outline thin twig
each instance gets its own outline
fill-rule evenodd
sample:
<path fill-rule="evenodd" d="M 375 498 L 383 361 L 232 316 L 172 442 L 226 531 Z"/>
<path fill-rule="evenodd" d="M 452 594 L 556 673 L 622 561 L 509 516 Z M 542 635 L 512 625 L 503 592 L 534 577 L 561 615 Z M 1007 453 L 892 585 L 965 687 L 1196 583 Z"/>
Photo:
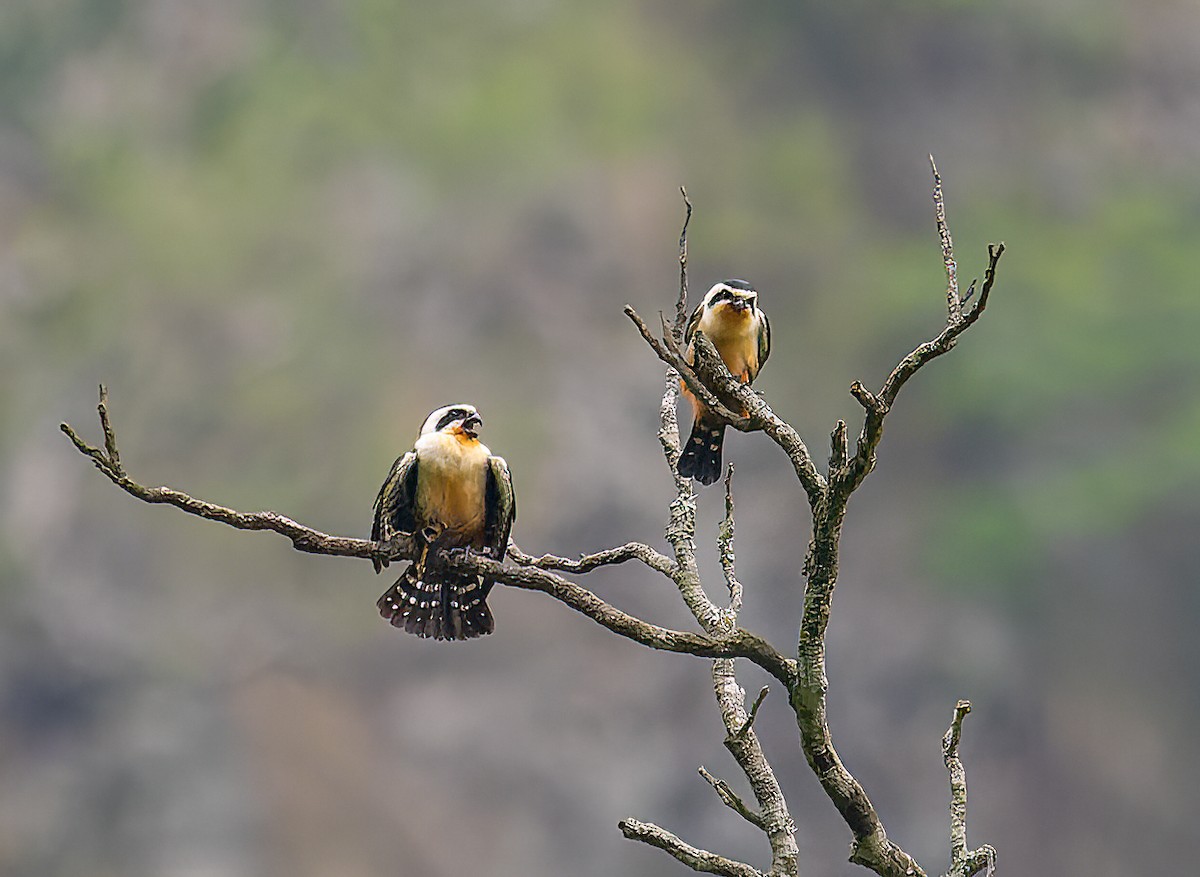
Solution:
<path fill-rule="evenodd" d="M 836 478 L 846 466 L 848 461 L 848 449 L 847 426 L 844 420 L 838 419 L 831 435 L 831 450 L 829 468 L 830 480 Z"/>
<path fill-rule="evenodd" d="M 766 830 L 766 824 L 761 814 L 751 808 L 735 793 L 727 782 L 711 774 L 705 767 L 701 766 L 698 770 L 700 774 L 712 787 L 722 802 L 752 824 L 762 830 Z"/>
<path fill-rule="evenodd" d="M 978 320 L 986 307 L 995 278 L 995 269 L 1005 249 L 1004 244 L 988 244 L 989 262 L 985 275 L 985 282 L 973 307 L 957 319 L 948 319 L 944 328 L 936 337 L 919 345 L 897 364 L 877 394 L 873 394 L 856 381 L 851 385 L 851 393 L 864 408 L 866 414 L 854 457 L 844 471 L 841 487 L 846 493 L 852 492 L 873 469 L 875 464 L 875 451 L 882 436 L 884 418 L 904 385 L 922 367 L 953 349 L 958 337 Z"/>
<path fill-rule="evenodd" d="M 113 471 L 120 476 L 125 475 L 109 418 L 108 405 L 108 390 L 102 383 L 99 387 L 99 394 L 98 413 L 105 439 L 105 445 L 109 463 Z"/>
<path fill-rule="evenodd" d="M 685 217 L 682 227 L 679 240 L 679 258 L 680 272 L 679 293 L 676 305 L 676 312 L 671 334 L 677 344 L 682 344 L 684 331 L 688 317 L 687 299 L 688 295 L 688 260 L 687 233 L 693 210 L 692 204 L 685 188 L 681 185 L 680 190 L 685 206 Z"/>
<path fill-rule="evenodd" d="M 985 871 L 989 877 L 995 866 L 996 850 L 987 844 L 972 852 L 967 845 L 967 790 L 965 769 L 958 752 L 964 717 L 971 712 L 971 703 L 966 700 L 959 700 L 956 705 L 951 724 L 943 738 L 943 754 L 950 781 L 950 841 L 951 867 L 945 877 L 972 877 L 980 871 Z"/>
<path fill-rule="evenodd" d="M 935 207 L 935 218 L 942 250 L 943 260 L 947 278 L 947 304 L 948 322 L 953 323 L 961 319 L 963 302 L 959 294 L 956 263 L 954 258 L 953 245 L 946 218 L 942 181 L 932 154 L 929 159 L 934 179 L 933 199 Z"/>
<path fill-rule="evenodd" d="M 296 550 L 323 555 L 370 558 L 378 554 L 377 543 L 366 540 L 328 535 L 299 523 L 274 511 L 242 512 L 194 498 L 183 492 L 166 486 L 148 487 L 135 482 L 126 475 L 118 456 L 114 457 L 110 449 L 116 450 L 116 440 L 105 410 L 101 420 L 105 435 L 105 449 L 92 446 L 84 440 L 66 423 L 60 424 L 60 428 L 81 452 L 92 459 L 97 468 L 116 485 L 131 495 L 147 503 L 172 505 L 188 513 L 244 530 L 272 531 L 289 538 Z M 405 553 L 407 542 L 398 545 L 398 551 Z"/>
<path fill-rule="evenodd" d="M 625 305 L 624 312 L 635 325 L 644 339 L 652 348 L 661 360 L 673 368 L 688 387 L 706 407 L 736 428 L 748 424 L 748 419 L 731 411 L 696 374 L 692 367 L 678 350 L 673 339 L 669 341 L 656 337 L 645 322 L 631 305 Z M 664 326 L 666 325 L 665 318 L 660 314 Z M 670 332 L 666 332 L 666 337 L 670 337 Z"/>
<path fill-rule="evenodd" d="M 642 822 L 631 818 L 620 821 L 618 826 L 626 838 L 639 841 L 663 850 L 685 865 L 698 872 L 722 875 L 726 877 L 764 877 L 758 870 L 748 865 L 687 844 L 674 834 L 655 824 Z"/>
<path fill-rule="evenodd" d="M 737 738 L 741 738 L 745 737 L 752 727 L 761 706 L 769 692 L 770 688 L 764 685 L 760 690 L 748 713 L 748 715 L 745 721 L 733 736 Z"/>
<path fill-rule="evenodd" d="M 734 546 L 735 524 L 733 515 L 734 509 L 732 493 L 732 480 L 735 468 L 733 463 L 728 463 L 725 480 L 725 514 L 718 527 L 717 545 L 720 562 L 730 597 L 729 606 L 721 612 L 727 629 L 734 627 L 743 602 L 743 588 L 736 575 Z"/>
<path fill-rule="evenodd" d="M 971 703 L 966 700 L 959 700 L 956 706 L 951 724 L 943 739 L 943 752 L 945 764 L 950 775 L 951 794 L 950 809 L 950 839 L 952 863 L 956 864 L 964 858 L 967 851 L 966 826 L 966 814 L 967 796 L 965 770 L 957 752 L 961 736 L 962 722 L 971 709 Z"/>
<path fill-rule="evenodd" d="M 546 553 L 535 557 L 520 550 L 515 544 L 510 542 L 508 555 L 516 564 L 546 570 L 554 570 L 579 574 L 587 573 L 602 566 L 621 564 L 634 559 L 668 577 L 673 577 L 675 564 L 667 557 L 644 543 L 630 542 L 618 547 L 583 555 L 576 560 Z"/>

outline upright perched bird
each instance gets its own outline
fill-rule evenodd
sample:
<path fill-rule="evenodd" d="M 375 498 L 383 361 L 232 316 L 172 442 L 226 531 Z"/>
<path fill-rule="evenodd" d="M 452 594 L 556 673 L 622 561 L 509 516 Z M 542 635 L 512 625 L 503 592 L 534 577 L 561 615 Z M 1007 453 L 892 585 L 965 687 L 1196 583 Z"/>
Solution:
<path fill-rule="evenodd" d="M 698 329 L 712 342 L 731 374 L 742 382 L 749 384 L 756 378 L 770 351 L 770 325 L 766 315 L 757 305 L 758 292 L 743 280 L 727 280 L 713 285 L 691 315 L 685 331 L 686 358 L 689 363 L 695 362 L 694 336 Z M 720 477 L 722 447 L 726 424 L 712 415 L 684 384 L 682 391 L 692 405 L 694 419 L 691 433 L 678 461 L 677 470 L 682 477 L 693 477 L 702 484 L 711 484 Z"/>
<path fill-rule="evenodd" d="M 425 563 L 431 549 L 474 548 L 502 561 L 516 513 L 514 492 L 507 464 L 477 439 L 482 420 L 473 405 L 457 404 L 435 409 L 424 422 L 414 448 L 396 460 L 375 501 L 372 541 L 389 541 L 397 532 L 411 533 L 422 547 L 420 555 L 376 603 L 383 617 L 410 633 L 442 640 L 464 640 L 493 632 L 495 621 L 485 601 L 494 582 L 474 575 L 441 571 L 427 576 Z M 377 573 L 388 561 L 375 559 Z"/>

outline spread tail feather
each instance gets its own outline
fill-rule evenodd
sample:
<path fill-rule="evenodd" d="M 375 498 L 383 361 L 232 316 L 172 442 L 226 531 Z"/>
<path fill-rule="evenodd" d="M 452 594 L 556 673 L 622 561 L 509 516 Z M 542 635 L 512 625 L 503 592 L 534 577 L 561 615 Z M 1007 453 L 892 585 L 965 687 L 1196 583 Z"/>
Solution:
<path fill-rule="evenodd" d="M 394 626 L 424 638 L 443 640 L 464 640 L 492 633 L 494 629 L 494 618 L 485 600 L 491 583 L 483 584 L 477 576 L 439 573 L 436 580 L 428 580 L 420 576 L 416 564 L 411 564 L 392 587 L 379 598 L 377 606 L 382 616 Z"/>
<path fill-rule="evenodd" d="M 721 474 L 722 448 L 726 424 L 712 425 L 698 418 L 694 424 L 689 439 L 682 451 L 677 466 L 677 470 L 681 476 L 694 478 L 702 484 L 708 485 L 718 480 Z"/>

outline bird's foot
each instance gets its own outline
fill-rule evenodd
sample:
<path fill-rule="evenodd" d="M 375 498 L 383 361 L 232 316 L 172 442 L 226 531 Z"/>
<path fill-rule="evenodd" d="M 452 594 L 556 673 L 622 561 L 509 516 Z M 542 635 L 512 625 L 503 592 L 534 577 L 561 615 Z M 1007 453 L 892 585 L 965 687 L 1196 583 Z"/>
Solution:
<path fill-rule="evenodd" d="M 389 566 L 391 558 L 390 540 L 386 541 L 373 543 L 371 551 L 370 558 L 377 573 Z"/>
<path fill-rule="evenodd" d="M 443 558 L 452 563 L 464 563 L 470 559 L 471 553 L 468 547 L 459 547 L 455 548 L 445 549 L 442 553 Z"/>

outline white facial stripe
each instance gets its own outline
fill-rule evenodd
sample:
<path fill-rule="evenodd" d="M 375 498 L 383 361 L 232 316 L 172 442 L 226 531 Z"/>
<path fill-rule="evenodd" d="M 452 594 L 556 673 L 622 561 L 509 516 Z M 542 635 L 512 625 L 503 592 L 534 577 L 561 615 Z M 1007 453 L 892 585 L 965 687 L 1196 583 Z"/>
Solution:
<path fill-rule="evenodd" d="M 442 418 L 449 413 L 456 410 L 464 412 L 462 418 L 472 415 L 478 416 L 477 409 L 472 405 L 463 403 L 444 406 L 434 411 L 428 416 L 420 431 L 420 435 L 424 435 L 438 431 L 438 425 Z"/>
<path fill-rule="evenodd" d="M 729 296 L 748 301 L 752 305 L 756 305 L 757 291 L 738 289 L 721 282 L 714 285 L 705 296 L 704 303 L 705 309 L 709 309 L 714 306 L 713 300 L 719 295 L 723 296 L 721 301 L 728 300 Z"/>

